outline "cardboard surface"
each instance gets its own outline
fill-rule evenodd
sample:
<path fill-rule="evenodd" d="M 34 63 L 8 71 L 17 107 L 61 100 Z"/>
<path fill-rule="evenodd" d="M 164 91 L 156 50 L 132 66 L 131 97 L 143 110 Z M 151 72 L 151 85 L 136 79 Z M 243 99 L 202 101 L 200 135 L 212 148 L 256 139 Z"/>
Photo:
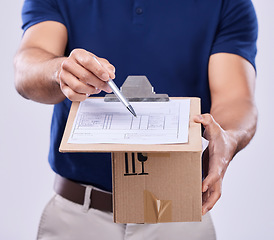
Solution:
<path fill-rule="evenodd" d="M 132 170 L 132 154 L 129 154 L 128 160 L 129 164 L 129 169 L 126 176 L 125 159 L 125 153 L 113 153 L 113 177 L 114 207 L 114 221 L 120 223 L 146 223 L 169 222 L 182 222 L 201 221 L 201 209 L 202 205 L 201 192 L 201 152 L 165 153 L 147 153 L 147 159 L 144 163 L 144 171 L 148 175 L 139 175 L 143 172 L 142 167 L 142 163 L 138 160 L 138 156 L 134 152 L 135 160 L 135 171 Z M 163 214 L 162 218 L 159 218 L 160 211 L 153 210 L 157 204 L 156 200 L 165 201 L 170 201 L 170 206 L 171 212 Z M 148 199 L 153 197 L 143 195 L 146 190 L 156 198 L 154 200 Z M 138 174 L 128 175 L 133 172 Z"/>

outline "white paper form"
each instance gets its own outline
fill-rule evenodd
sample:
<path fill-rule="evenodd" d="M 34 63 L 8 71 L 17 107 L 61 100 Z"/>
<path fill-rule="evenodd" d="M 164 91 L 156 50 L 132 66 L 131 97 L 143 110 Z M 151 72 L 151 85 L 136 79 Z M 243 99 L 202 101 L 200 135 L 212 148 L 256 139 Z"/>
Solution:
<path fill-rule="evenodd" d="M 120 102 L 106 102 L 102 99 L 88 99 L 80 103 L 68 143 L 84 144 L 93 143 L 110 143 L 133 144 L 167 144 L 184 143 L 188 142 L 189 115 L 190 109 L 190 99 L 176 100 L 171 100 L 168 102 L 130 102 L 137 115 L 137 118 L 132 115 Z"/>

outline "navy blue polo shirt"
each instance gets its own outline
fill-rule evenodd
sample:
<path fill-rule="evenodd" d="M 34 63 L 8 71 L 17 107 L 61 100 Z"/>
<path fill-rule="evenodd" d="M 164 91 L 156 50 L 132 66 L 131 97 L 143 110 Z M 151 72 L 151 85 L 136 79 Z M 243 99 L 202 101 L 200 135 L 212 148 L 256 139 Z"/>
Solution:
<path fill-rule="evenodd" d="M 257 34 L 257 22 L 254 9 L 250 0 L 174 0 L 170 1 L 162 0 L 25 0 L 22 12 L 23 26 L 24 32 L 33 25 L 48 20 L 60 22 L 65 25 L 68 31 L 68 41 L 65 54 L 68 55 L 74 48 L 82 48 L 108 60 L 116 67 L 116 83 L 119 87 L 129 75 L 146 75 L 157 93 L 166 93 L 170 96 L 193 96 L 202 98 L 202 113 L 209 112 L 211 104 L 208 80 L 208 62 L 211 54 L 222 52 L 237 54 L 248 60 L 255 67 L 256 44 Z M 111 175 L 111 166 L 110 153 L 59 153 L 58 150 L 66 122 L 71 103 L 67 99 L 55 106 L 52 119 L 49 160 L 51 166 L 54 171 L 67 178 L 83 183 L 90 184 L 108 191 L 112 190 Z"/>

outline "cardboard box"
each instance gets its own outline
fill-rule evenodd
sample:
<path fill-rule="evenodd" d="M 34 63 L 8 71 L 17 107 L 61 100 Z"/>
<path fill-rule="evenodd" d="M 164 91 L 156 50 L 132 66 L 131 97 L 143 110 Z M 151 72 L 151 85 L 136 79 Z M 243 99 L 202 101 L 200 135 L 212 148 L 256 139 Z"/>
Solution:
<path fill-rule="evenodd" d="M 201 221 L 202 214 L 201 167 L 201 154 L 202 150 L 200 125 L 195 123 L 190 120 L 189 137 L 189 142 L 185 144 L 169 145 L 157 145 L 151 146 L 150 151 L 140 152 L 116 152 L 112 154 L 113 174 L 113 189 L 114 195 L 113 199 L 114 213 L 114 221 L 118 223 L 147 223 L 170 222 L 182 222 Z M 191 99 L 190 119 L 195 115 L 200 113 L 200 103 L 199 99 Z"/>
<path fill-rule="evenodd" d="M 60 147 L 60 152 L 112 152 L 113 182 L 113 200 L 114 222 L 121 223 L 147 223 L 170 222 L 182 222 L 201 221 L 202 215 L 202 194 L 201 187 L 202 183 L 201 170 L 201 155 L 202 151 L 201 128 L 200 124 L 194 123 L 192 119 L 194 115 L 200 114 L 200 99 L 196 98 L 190 98 L 190 112 L 189 139 L 188 143 L 182 144 L 151 145 L 133 144 L 128 145 L 124 144 L 67 144 L 79 103 L 75 102 L 72 105 L 64 135 Z M 172 98 L 175 99 L 185 99 L 183 98 Z"/>

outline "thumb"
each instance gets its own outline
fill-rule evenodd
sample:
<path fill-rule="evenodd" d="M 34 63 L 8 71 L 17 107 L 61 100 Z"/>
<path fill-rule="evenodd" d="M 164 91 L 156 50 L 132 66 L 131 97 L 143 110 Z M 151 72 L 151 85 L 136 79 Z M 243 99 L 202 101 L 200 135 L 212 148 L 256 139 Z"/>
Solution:
<path fill-rule="evenodd" d="M 200 123 L 204 126 L 205 130 L 204 133 L 204 137 L 208 140 L 209 140 L 213 137 L 212 136 L 219 133 L 221 129 L 220 125 L 216 122 L 211 114 L 205 113 L 207 114 L 197 115 L 193 117 L 194 122 L 199 123 Z"/>

